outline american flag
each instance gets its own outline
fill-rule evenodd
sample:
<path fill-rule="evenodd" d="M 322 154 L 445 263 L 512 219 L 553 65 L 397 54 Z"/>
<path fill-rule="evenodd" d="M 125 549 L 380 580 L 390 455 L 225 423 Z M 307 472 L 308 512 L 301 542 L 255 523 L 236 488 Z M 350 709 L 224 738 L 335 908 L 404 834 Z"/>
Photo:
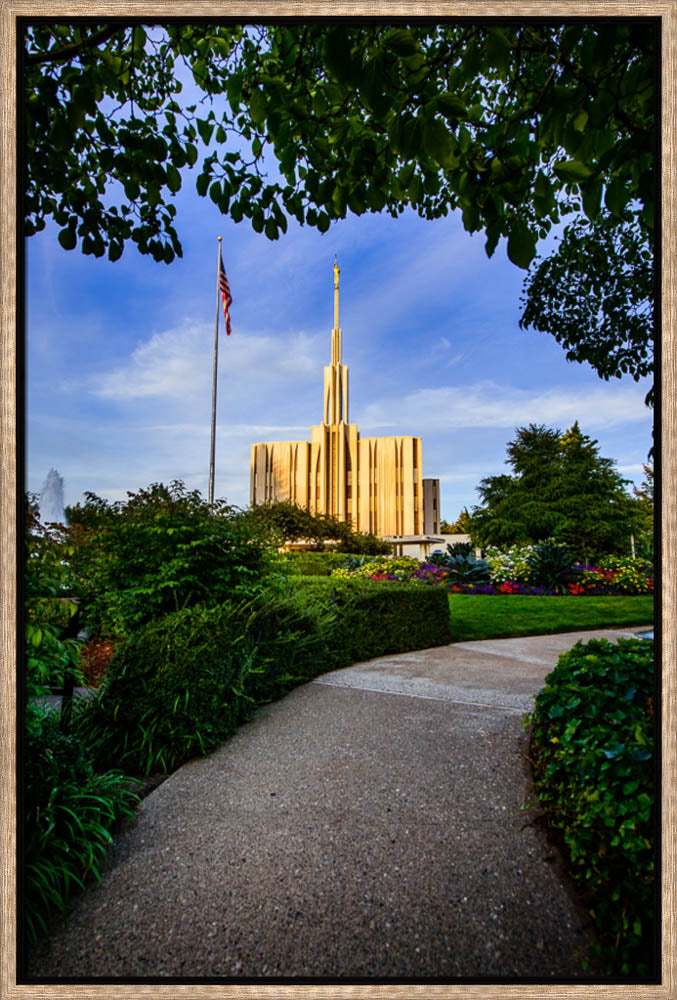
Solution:
<path fill-rule="evenodd" d="M 231 327 L 229 309 L 232 303 L 232 298 L 228 281 L 222 260 L 219 260 L 219 289 L 222 296 L 227 335 L 231 335 Z"/>

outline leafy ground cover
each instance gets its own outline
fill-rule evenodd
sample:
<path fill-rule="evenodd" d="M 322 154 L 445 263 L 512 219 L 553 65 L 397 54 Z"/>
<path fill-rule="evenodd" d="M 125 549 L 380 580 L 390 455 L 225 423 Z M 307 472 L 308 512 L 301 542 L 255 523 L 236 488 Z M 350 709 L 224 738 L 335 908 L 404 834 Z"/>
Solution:
<path fill-rule="evenodd" d="M 653 622 L 653 597 L 649 595 L 609 596 L 587 597 L 581 600 L 567 596 L 550 596 L 496 595 L 489 599 L 467 594 L 449 594 L 452 633 L 454 642 L 492 638 L 503 638 L 600 628 L 622 627 L 647 624 Z"/>

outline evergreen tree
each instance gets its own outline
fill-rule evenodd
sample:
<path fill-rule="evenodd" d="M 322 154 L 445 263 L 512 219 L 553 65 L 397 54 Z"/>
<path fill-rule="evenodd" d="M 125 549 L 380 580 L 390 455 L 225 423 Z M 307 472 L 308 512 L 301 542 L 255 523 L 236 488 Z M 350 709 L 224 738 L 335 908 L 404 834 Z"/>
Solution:
<path fill-rule="evenodd" d="M 638 529 L 641 518 L 638 501 L 626 491 L 627 482 L 615 470 L 613 460 L 600 456 L 597 441 L 584 434 L 576 421 L 565 433 L 534 424 L 517 429 L 515 439 L 508 444 L 507 451 L 512 473 L 482 479 L 479 490 L 483 503 L 472 510 L 470 533 L 475 544 L 504 546 L 542 542 L 548 537 L 567 544 L 584 560 L 611 553 L 629 551 L 631 534 Z"/>
<path fill-rule="evenodd" d="M 444 534 L 468 534 L 470 525 L 470 515 L 466 506 L 461 511 L 456 521 L 452 523 L 442 520 L 440 524 L 440 532 Z"/>

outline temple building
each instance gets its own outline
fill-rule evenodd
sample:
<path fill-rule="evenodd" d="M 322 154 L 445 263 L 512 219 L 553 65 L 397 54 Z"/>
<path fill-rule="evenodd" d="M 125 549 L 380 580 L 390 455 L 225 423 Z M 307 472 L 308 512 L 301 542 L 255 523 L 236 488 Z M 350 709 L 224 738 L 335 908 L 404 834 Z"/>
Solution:
<path fill-rule="evenodd" d="M 439 533 L 439 479 L 422 479 L 423 462 L 421 437 L 410 436 L 361 438 L 357 425 L 349 422 L 348 369 L 342 362 L 342 331 L 339 325 L 339 266 L 334 260 L 334 325 L 331 336 L 331 363 L 324 368 L 324 384 L 322 422 L 310 428 L 310 441 L 270 442 L 254 444 L 251 449 L 251 504 L 283 500 L 291 501 L 315 514 L 325 513 L 352 524 L 353 530 L 370 532 L 385 538 Z"/>

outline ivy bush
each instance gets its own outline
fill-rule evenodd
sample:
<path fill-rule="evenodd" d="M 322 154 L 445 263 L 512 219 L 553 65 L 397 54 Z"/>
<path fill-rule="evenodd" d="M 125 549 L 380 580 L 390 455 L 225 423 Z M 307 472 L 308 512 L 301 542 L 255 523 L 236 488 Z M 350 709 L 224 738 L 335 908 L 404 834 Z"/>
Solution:
<path fill-rule="evenodd" d="M 595 921 L 597 939 L 592 952 L 602 957 L 609 975 L 651 975 L 654 971 L 651 960 L 655 915 L 655 854 L 652 838 L 654 811 L 655 697 L 653 643 L 639 639 L 620 639 L 615 644 L 603 639 L 580 643 L 559 658 L 557 668 L 548 676 L 527 722 L 531 727 L 531 754 L 538 796 L 552 827 L 561 833 L 573 875 Z"/>

